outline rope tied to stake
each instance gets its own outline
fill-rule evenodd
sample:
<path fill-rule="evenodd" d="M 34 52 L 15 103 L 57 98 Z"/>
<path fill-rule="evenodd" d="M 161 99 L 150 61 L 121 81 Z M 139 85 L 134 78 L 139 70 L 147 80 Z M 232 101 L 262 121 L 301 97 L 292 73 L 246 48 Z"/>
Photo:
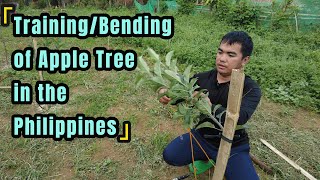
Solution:
<path fill-rule="evenodd" d="M 195 165 L 194 161 L 195 162 L 194 158 L 193 145 L 192 140 L 194 139 L 197 144 L 205 155 L 208 160 L 212 165 L 214 167 L 215 167 L 214 163 L 211 161 L 209 156 L 203 148 L 199 142 L 196 138 L 192 133 L 190 128 L 187 130 L 189 131 L 190 141 L 191 150 L 192 158 L 192 164 L 194 171 L 194 176 L 196 180 L 197 178 L 197 170 L 195 166 Z"/>

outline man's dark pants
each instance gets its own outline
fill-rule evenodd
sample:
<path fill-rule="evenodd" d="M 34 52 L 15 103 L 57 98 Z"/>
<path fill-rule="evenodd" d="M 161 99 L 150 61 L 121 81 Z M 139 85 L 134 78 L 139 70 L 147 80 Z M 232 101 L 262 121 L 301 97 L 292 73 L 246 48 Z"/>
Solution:
<path fill-rule="evenodd" d="M 231 149 L 230 158 L 229 158 L 225 174 L 226 180 L 255 180 L 259 179 L 251 160 L 249 154 L 250 149 L 249 144 L 245 144 L 237 146 Z M 192 161 L 192 155 L 190 141 L 190 134 L 186 133 L 178 137 L 171 142 L 165 149 L 163 153 L 163 157 L 166 162 L 171 165 L 176 166 L 182 166 L 190 164 Z M 190 130 L 194 136 L 198 141 L 209 157 L 215 161 L 219 149 L 210 144 L 195 130 Z M 193 148 L 194 160 L 208 160 L 204 153 L 194 139 L 192 140 Z"/>

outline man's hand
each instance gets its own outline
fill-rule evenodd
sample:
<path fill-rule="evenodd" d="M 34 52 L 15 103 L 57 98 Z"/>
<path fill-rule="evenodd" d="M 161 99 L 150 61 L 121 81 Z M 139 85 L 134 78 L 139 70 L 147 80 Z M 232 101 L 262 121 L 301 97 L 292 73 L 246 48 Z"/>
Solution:
<path fill-rule="evenodd" d="M 162 96 L 159 100 L 159 102 L 165 105 L 167 105 L 171 100 L 172 99 L 166 96 Z M 158 93 L 161 94 L 165 93 L 167 90 L 166 88 L 161 88 Z"/>

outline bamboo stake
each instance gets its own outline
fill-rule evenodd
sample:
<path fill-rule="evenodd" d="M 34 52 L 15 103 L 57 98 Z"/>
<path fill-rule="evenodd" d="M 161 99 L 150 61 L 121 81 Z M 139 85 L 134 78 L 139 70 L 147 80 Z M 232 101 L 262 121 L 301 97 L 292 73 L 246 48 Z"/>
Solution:
<path fill-rule="evenodd" d="M 11 89 L 11 86 L 0 86 L 0 89 Z"/>
<path fill-rule="evenodd" d="M 298 26 L 297 13 L 295 11 L 295 17 L 296 29 L 296 33 L 298 33 Z"/>
<path fill-rule="evenodd" d="M 37 48 L 38 50 L 37 46 L 37 42 L 36 39 L 32 38 L 32 40 L 34 48 L 34 57 L 33 61 L 35 62 L 37 54 Z M 40 108 L 38 108 L 42 111 L 43 110 L 48 110 L 48 108 L 46 104 L 42 105 L 42 106 L 39 104 L 38 104 Z M 43 75 L 43 71 L 38 71 L 39 76 L 39 80 L 42 81 L 44 81 Z"/>
<path fill-rule="evenodd" d="M 108 36 L 108 49 L 110 49 L 110 36 Z"/>
<path fill-rule="evenodd" d="M 299 171 L 305 176 L 309 179 L 312 180 L 316 180 L 316 178 L 314 177 L 305 170 L 302 168 L 297 164 L 282 153 L 266 141 L 262 139 L 260 139 L 260 141 L 274 152 L 278 155 L 285 160 L 296 169 Z"/>
<path fill-rule="evenodd" d="M 1 36 L 0 37 L 4 47 L 5 53 L 6 64 L 8 67 L 9 63 L 8 58 L 8 54 L 5 40 L 2 36 L 1 29 L 0 27 L 0 34 Z"/>
<path fill-rule="evenodd" d="M 5 54 L 6 64 L 8 67 L 9 63 L 8 58 L 8 54 L 5 40 L 3 38 L 2 41 L 5 51 Z"/>
<path fill-rule="evenodd" d="M 34 61 L 35 61 L 37 53 L 37 42 L 33 37 L 32 42 L 33 40 L 34 52 Z M 43 75 L 43 71 L 38 71 L 39 77 L 40 77 L 40 81 L 43 81 L 44 80 Z"/>
<path fill-rule="evenodd" d="M 232 72 L 231 76 L 230 87 L 228 97 L 227 113 L 222 135 L 227 138 L 231 140 L 233 139 L 235 130 L 238 120 L 239 116 L 239 112 L 242 98 L 244 82 L 244 78 L 245 78 L 244 74 L 243 69 L 239 70 L 240 69 L 233 69 Z M 217 158 L 217 162 L 213 176 L 212 180 L 221 180 L 223 179 L 230 153 L 232 143 L 225 141 L 227 140 L 221 139 L 220 145 Z"/>

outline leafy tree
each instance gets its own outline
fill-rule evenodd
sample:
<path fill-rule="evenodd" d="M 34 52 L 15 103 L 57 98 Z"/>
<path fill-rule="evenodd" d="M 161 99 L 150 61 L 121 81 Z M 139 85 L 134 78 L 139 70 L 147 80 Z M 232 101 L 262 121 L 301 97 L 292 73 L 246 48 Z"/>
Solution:
<path fill-rule="evenodd" d="M 143 82 L 148 82 L 149 84 L 155 91 L 163 86 L 168 90 L 164 93 L 159 95 L 159 98 L 165 95 L 171 98 L 170 104 L 174 104 L 177 105 L 177 111 L 174 115 L 174 119 L 175 118 L 183 117 L 185 124 L 192 128 L 199 122 L 198 118 L 200 114 L 205 114 L 218 124 L 222 130 L 222 126 L 220 123 L 212 114 L 211 106 L 207 100 L 208 94 L 206 94 L 205 90 L 201 90 L 197 93 L 194 91 L 200 87 L 196 84 L 197 78 L 190 78 L 191 70 L 192 66 L 190 64 L 184 71 L 181 75 L 176 64 L 177 62 L 176 58 L 172 60 L 173 51 L 168 53 L 165 58 L 165 63 L 161 62 L 159 55 L 155 53 L 152 49 L 148 48 L 149 55 L 155 60 L 154 69 L 150 68 L 146 62 L 143 57 L 139 57 L 138 62 L 138 68 L 140 72 L 136 82 L 138 86 Z"/>

